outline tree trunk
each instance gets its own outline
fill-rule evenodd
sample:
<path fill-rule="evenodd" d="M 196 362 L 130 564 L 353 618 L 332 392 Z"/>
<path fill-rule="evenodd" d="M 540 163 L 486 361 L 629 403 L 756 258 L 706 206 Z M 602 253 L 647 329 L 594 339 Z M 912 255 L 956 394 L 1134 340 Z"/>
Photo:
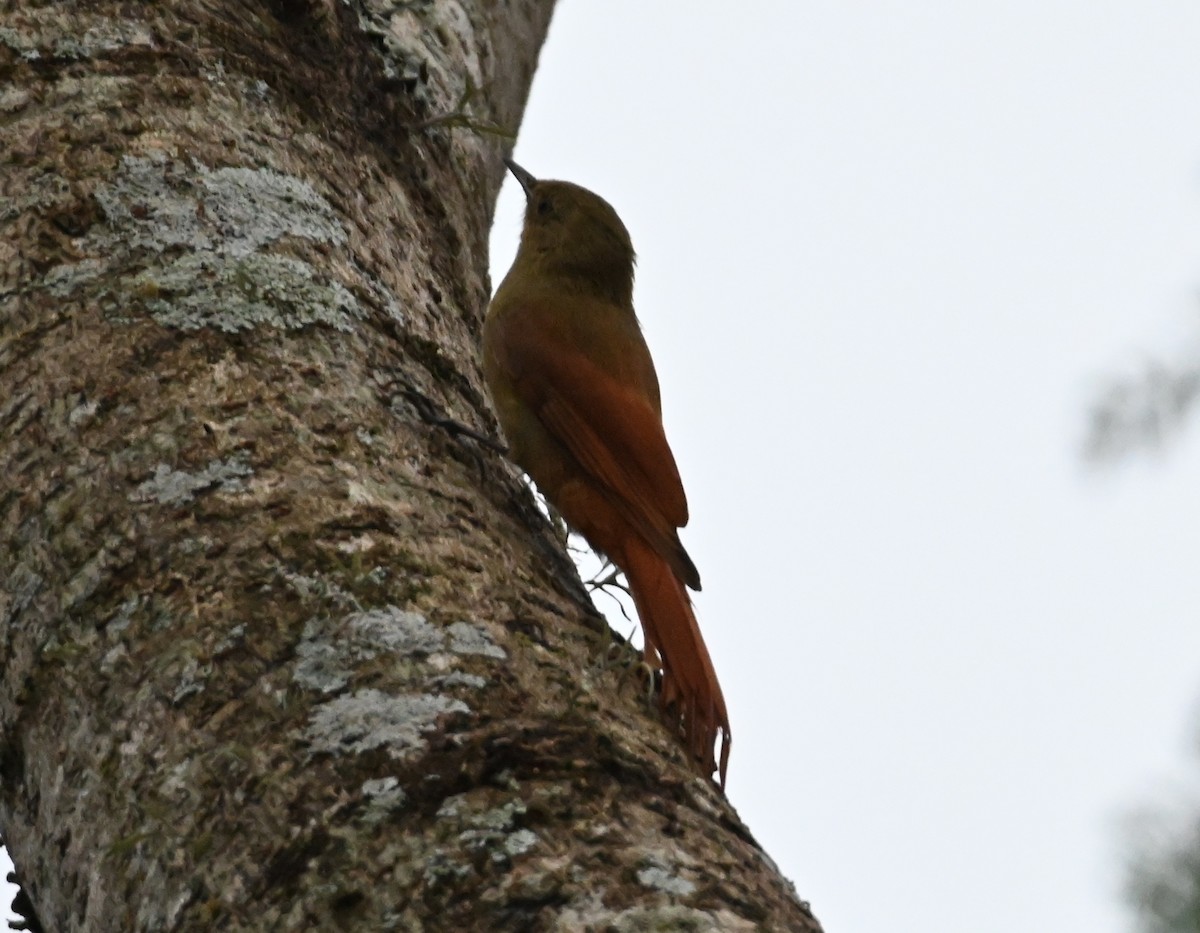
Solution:
<path fill-rule="evenodd" d="M 449 418 L 493 435 L 496 425 L 478 372 L 477 337 L 488 295 L 487 231 L 502 172 L 500 127 L 516 131 L 552 0 L 182 0 L 9 4 L 0 19 L 0 671 L 0 826 L 46 931 L 820 929 L 716 789 L 691 769 L 687 755 L 622 666 L 564 551 L 511 464 L 446 424 Z"/>

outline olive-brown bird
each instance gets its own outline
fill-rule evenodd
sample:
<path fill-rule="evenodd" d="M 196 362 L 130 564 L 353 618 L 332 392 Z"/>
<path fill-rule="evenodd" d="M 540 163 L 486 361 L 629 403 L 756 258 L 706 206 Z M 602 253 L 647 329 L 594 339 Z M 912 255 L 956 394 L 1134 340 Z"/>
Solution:
<path fill-rule="evenodd" d="M 568 182 L 538 180 L 513 162 L 504 160 L 527 194 L 525 220 L 516 259 L 492 300 L 483 329 L 483 366 L 512 458 L 528 474 L 569 525 L 625 572 L 644 632 L 646 661 L 663 671 L 660 702 L 685 736 L 690 752 L 709 774 L 718 769 L 714 751 L 721 737 L 720 782 L 724 785 L 730 742 L 730 729 L 724 698 L 684 585 L 700 590 L 699 576 L 676 531 L 688 522 L 688 509 L 678 470 L 663 430 L 658 379 L 632 303 L 635 255 L 628 232 L 612 206 L 594 193 Z"/>

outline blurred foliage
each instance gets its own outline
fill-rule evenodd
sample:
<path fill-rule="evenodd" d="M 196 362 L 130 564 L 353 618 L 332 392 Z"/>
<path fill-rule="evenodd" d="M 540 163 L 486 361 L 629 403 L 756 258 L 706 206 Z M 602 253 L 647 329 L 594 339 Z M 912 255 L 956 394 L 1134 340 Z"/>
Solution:
<path fill-rule="evenodd" d="M 1091 406 L 1084 455 L 1092 462 L 1113 462 L 1124 458 L 1137 449 L 1161 447 L 1172 438 L 1195 409 L 1200 398 L 1200 357 L 1194 362 L 1173 369 L 1157 361 L 1147 362 L 1140 372 L 1125 378 L 1113 379 Z"/>
<path fill-rule="evenodd" d="M 1125 896 L 1136 915 L 1135 930 L 1139 933 L 1200 933 L 1200 800 L 1194 796 L 1189 800 L 1179 800 L 1170 806 L 1143 810 L 1130 818 L 1127 825 L 1127 856 L 1125 878 Z"/>

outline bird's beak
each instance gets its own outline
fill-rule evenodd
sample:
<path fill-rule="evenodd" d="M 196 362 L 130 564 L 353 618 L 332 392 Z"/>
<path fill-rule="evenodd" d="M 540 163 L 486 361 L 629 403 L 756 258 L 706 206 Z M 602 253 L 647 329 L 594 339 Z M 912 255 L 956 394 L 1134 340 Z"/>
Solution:
<path fill-rule="evenodd" d="M 525 193 L 527 198 L 530 196 L 532 187 L 537 183 L 537 179 L 511 159 L 505 158 L 504 162 L 510 171 L 520 184 Z"/>

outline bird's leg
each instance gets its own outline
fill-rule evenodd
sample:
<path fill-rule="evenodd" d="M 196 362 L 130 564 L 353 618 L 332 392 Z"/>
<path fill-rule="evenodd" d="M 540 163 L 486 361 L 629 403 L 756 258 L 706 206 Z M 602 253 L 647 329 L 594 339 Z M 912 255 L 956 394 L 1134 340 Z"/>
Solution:
<path fill-rule="evenodd" d="M 627 675 L 632 671 L 645 680 L 645 688 L 646 704 L 655 705 L 655 697 L 660 691 L 662 669 L 650 660 L 646 659 L 639 659 L 624 668 L 618 678 L 618 684 L 622 683 Z"/>

